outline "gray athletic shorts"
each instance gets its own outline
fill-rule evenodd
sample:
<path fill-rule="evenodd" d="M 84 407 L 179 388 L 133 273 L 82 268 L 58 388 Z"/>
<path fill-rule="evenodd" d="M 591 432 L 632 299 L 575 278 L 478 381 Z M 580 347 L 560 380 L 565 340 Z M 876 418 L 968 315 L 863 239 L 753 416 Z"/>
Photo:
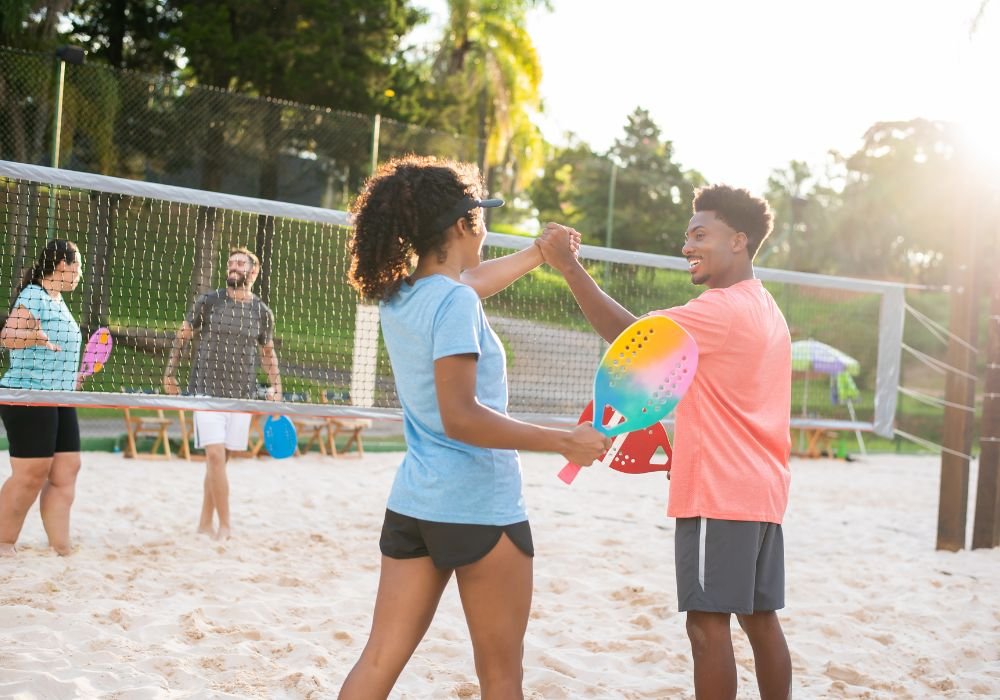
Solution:
<path fill-rule="evenodd" d="M 721 520 L 702 518 L 681 518 L 676 520 L 675 559 L 679 610 L 744 614 L 777 610 L 784 607 L 784 566 L 782 529 L 779 524 L 760 522 Z"/>

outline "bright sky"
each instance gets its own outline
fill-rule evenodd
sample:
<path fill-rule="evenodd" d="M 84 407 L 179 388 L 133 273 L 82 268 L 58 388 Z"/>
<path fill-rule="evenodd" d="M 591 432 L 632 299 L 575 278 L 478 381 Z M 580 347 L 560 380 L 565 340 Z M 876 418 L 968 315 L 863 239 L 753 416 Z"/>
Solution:
<path fill-rule="evenodd" d="M 972 122 L 984 135 L 981 147 L 992 151 L 1000 163 L 1000 138 L 992 134 L 1000 124 L 1000 0 L 991 2 L 975 36 L 969 30 L 981 0 L 682 0 L 554 0 L 554 12 L 532 12 L 528 26 L 542 63 L 545 113 L 540 123 L 548 140 L 563 144 L 565 132 L 573 132 L 600 153 L 622 136 L 627 117 L 638 105 L 649 110 L 682 167 L 698 169 L 712 182 L 725 182 L 763 192 L 770 171 L 796 158 L 820 167 L 829 149 L 854 153 L 868 127 L 878 121 L 924 118 Z M 444 0 L 417 0 L 434 14 L 428 30 L 436 33 L 444 21 Z"/>

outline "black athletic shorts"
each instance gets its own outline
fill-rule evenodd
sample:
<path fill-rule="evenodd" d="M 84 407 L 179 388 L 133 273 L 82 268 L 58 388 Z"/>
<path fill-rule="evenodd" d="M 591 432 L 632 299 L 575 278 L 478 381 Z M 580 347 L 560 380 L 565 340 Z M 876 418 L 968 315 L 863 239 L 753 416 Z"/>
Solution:
<path fill-rule="evenodd" d="M 502 526 L 445 523 L 422 520 L 403 515 L 387 509 L 380 539 L 380 549 L 385 556 L 396 559 L 405 559 L 430 556 L 434 566 L 440 569 L 452 569 L 471 564 L 483 558 L 496 546 L 503 533 L 528 557 L 534 557 L 532 536 L 528 521 Z"/>
<path fill-rule="evenodd" d="M 72 407 L 10 405 L 0 405 L 0 416 L 5 427 L 9 445 L 10 456 L 17 458 L 36 458 L 51 457 L 58 452 L 80 452 L 80 435 L 76 409 Z"/>

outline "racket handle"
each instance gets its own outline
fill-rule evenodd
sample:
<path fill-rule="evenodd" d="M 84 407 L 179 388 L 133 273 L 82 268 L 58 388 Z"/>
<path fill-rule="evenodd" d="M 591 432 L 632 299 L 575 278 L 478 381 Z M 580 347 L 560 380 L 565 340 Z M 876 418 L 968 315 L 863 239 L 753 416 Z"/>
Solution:
<path fill-rule="evenodd" d="M 564 467 L 558 474 L 559 479 L 568 485 L 572 484 L 581 469 L 581 466 L 573 463 L 567 463 Z"/>

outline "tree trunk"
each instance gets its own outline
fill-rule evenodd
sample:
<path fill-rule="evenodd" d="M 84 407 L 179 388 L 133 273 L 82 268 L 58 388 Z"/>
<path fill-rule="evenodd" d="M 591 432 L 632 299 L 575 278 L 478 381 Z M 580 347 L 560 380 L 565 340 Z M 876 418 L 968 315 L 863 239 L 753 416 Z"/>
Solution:
<path fill-rule="evenodd" d="M 35 184 L 17 180 L 12 191 L 14 199 L 7 207 L 7 231 L 10 236 L 11 254 L 11 278 L 10 301 L 13 302 L 13 294 L 20 285 L 21 277 L 24 270 L 33 264 L 32 253 L 29 249 L 31 228 L 30 223 L 31 212 L 37 207 L 37 188 Z M 3 311 L 6 317 L 7 308 L 5 305 Z"/>
<path fill-rule="evenodd" d="M 122 199 L 122 195 L 97 192 L 90 195 L 91 215 L 88 217 L 91 223 L 88 248 L 86 252 L 88 260 L 84 271 L 87 300 L 84 312 L 85 330 L 88 333 L 99 327 L 108 325 L 110 308 L 111 272 L 111 257 L 113 253 L 114 237 L 118 207 Z"/>
<path fill-rule="evenodd" d="M 218 209 L 203 206 L 198 208 L 194 247 L 194 260 L 188 305 L 188 313 L 193 308 L 194 302 L 197 297 L 213 288 L 213 275 L 217 254 L 218 238 L 216 230 L 216 224 Z"/>

